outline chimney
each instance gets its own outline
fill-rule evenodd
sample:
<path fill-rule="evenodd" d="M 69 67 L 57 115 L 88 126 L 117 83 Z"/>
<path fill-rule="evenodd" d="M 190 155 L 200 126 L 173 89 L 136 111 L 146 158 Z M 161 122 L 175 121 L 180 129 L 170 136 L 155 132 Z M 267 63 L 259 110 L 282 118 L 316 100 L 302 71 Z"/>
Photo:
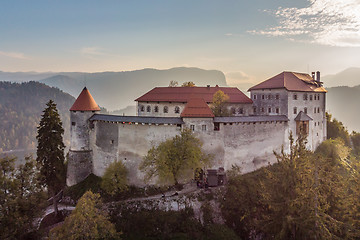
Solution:
<path fill-rule="evenodd" d="M 320 83 L 320 71 L 317 71 L 316 74 L 316 81 Z"/>
<path fill-rule="evenodd" d="M 315 81 L 315 72 L 312 72 L 312 77 Z"/>

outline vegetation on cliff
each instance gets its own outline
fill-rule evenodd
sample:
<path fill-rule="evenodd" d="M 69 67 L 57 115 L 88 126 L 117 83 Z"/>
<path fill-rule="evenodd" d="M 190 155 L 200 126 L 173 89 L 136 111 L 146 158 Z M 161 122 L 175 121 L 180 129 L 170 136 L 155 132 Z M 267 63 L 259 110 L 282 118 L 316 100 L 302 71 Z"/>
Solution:
<path fill-rule="evenodd" d="M 35 149 L 36 145 L 36 128 L 40 119 L 41 113 L 44 108 L 45 104 L 49 99 L 53 99 L 56 103 L 64 126 L 70 126 L 69 110 L 75 99 L 71 96 L 58 89 L 49 87 L 44 84 L 36 82 L 19 83 L 1 82 L 0 83 L 0 152 L 15 149 Z M 65 130 L 65 144 L 68 144 L 70 137 L 69 131 Z"/>

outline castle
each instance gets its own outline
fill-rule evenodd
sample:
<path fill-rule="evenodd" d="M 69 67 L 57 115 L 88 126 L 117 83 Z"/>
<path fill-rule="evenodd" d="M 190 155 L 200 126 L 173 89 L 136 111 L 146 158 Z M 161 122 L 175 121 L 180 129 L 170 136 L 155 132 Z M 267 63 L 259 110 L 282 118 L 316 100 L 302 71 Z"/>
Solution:
<path fill-rule="evenodd" d="M 84 88 L 70 110 L 71 126 L 71 142 L 68 159 L 67 185 L 71 186 L 83 180 L 91 173 L 101 177 L 110 163 L 116 160 L 122 161 L 129 171 L 129 183 L 134 185 L 141 186 L 145 185 L 143 173 L 137 169 L 150 148 L 157 145 L 161 142 L 180 133 L 181 129 L 189 127 L 203 143 L 203 151 L 215 155 L 211 168 L 217 168 L 222 167 L 226 170 L 231 169 L 232 165 L 238 165 L 244 174 L 277 161 L 272 151 L 280 151 L 283 146 L 285 151 L 289 150 L 289 135 L 291 131 L 295 138 L 302 130 L 307 136 L 307 149 L 314 150 L 326 137 L 326 121 L 325 112 L 326 92 L 320 80 L 320 72 L 309 74 L 290 72 L 283 72 L 250 88 L 250 98 L 236 88 L 230 87 L 156 87 L 137 99 L 137 116 L 117 116 L 97 113 L 100 109 L 88 90 Z M 230 97 L 226 104 L 232 115 L 228 117 L 215 117 L 210 108 L 213 96 L 219 89 Z"/>

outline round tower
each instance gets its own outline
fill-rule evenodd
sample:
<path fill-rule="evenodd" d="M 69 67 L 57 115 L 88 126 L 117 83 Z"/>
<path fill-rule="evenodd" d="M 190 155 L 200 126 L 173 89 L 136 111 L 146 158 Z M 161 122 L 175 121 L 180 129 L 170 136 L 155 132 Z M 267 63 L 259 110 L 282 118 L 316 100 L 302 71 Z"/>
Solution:
<path fill-rule="evenodd" d="M 70 120 L 71 124 L 70 133 L 70 146 L 68 160 L 67 185 L 70 186 L 75 184 L 85 179 L 92 171 L 92 150 L 90 146 L 90 125 L 89 118 L 94 114 L 100 110 L 99 106 L 98 106 L 90 93 L 86 87 L 85 87 L 80 94 L 70 109 Z"/>

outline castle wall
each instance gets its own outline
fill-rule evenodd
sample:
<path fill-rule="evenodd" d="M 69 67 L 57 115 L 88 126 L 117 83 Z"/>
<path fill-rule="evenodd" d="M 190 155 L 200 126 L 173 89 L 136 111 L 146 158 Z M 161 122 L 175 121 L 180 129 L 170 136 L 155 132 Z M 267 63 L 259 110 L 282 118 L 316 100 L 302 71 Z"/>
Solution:
<path fill-rule="evenodd" d="M 76 184 L 80 182 L 86 178 L 89 174 L 93 172 L 92 169 L 93 165 L 92 158 L 92 151 L 75 151 L 69 150 L 68 159 L 67 173 L 67 177 L 66 182 L 68 186 L 71 186 Z"/>
<path fill-rule="evenodd" d="M 272 150 L 280 151 L 282 145 L 286 145 L 286 132 L 288 127 L 286 122 L 269 122 L 220 124 L 220 131 L 214 131 L 214 126 L 212 118 L 184 118 L 184 127 L 190 127 L 190 125 L 195 125 L 194 134 L 202 140 L 204 152 L 214 155 L 210 168 L 225 167 L 225 170 L 229 170 L 235 164 L 241 167 L 243 172 L 248 172 L 276 161 Z M 91 141 L 93 152 L 93 173 L 101 177 L 110 163 L 116 160 L 122 161 L 129 171 L 129 183 L 140 186 L 147 184 L 152 184 L 156 182 L 143 183 L 144 174 L 138 170 L 143 158 L 151 147 L 155 146 L 169 138 L 181 133 L 181 129 L 175 125 L 157 125 L 118 123 L 94 121 L 94 128 L 91 132 Z M 207 126 L 205 131 L 203 125 Z"/>

